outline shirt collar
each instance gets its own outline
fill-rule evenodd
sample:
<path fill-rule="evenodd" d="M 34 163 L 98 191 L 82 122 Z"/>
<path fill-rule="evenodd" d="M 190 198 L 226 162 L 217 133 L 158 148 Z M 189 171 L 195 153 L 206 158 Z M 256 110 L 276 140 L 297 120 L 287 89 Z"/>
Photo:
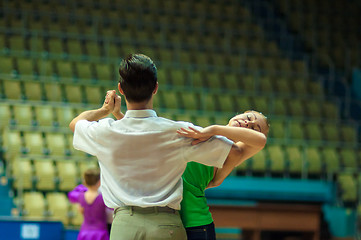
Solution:
<path fill-rule="evenodd" d="M 129 118 L 142 118 L 153 117 L 157 117 L 157 115 L 155 111 L 151 109 L 147 109 L 143 110 L 127 110 L 124 117 Z"/>

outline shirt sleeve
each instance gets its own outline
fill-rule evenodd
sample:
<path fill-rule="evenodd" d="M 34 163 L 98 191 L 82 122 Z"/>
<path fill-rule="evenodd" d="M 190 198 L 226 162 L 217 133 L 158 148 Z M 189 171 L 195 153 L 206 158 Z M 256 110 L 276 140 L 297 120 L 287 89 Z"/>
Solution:
<path fill-rule="evenodd" d="M 96 156 L 97 154 L 97 150 L 99 146 L 97 142 L 97 137 L 99 133 L 104 126 L 109 125 L 109 119 L 103 119 L 99 121 L 94 121 L 80 120 L 76 123 L 75 128 L 73 141 L 73 145 L 75 149 L 85 152 L 91 155 Z"/>
<path fill-rule="evenodd" d="M 234 143 L 230 140 L 224 137 L 220 136 L 214 136 L 207 141 L 194 145 L 190 144 L 184 147 L 184 152 L 183 150 L 184 157 L 187 162 L 193 161 L 209 166 L 213 166 L 218 168 L 222 168 L 225 161 L 229 153 L 231 148 Z"/>

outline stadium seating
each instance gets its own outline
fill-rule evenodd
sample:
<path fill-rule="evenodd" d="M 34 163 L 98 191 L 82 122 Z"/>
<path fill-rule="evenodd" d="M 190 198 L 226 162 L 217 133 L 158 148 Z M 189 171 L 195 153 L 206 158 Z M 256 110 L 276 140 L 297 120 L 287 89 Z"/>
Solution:
<path fill-rule="evenodd" d="M 267 147 L 237 168 L 237 174 L 255 176 L 330 179 L 338 183 L 340 201 L 355 203 L 360 200 L 360 174 L 361 160 L 359 123 L 350 119 L 346 100 L 332 92 L 335 87 L 328 81 L 343 75 L 342 86 L 347 86 L 351 69 L 360 65 L 359 32 L 357 22 L 359 9 L 346 1 L 337 1 L 331 4 L 326 1 L 296 1 L 268 0 L 265 9 L 272 5 L 284 18 L 276 19 L 284 24 L 280 29 L 290 29 L 296 40 L 300 40 L 305 49 L 296 49 L 297 41 L 290 43 L 288 34 L 276 32 L 279 27 L 268 27 L 264 22 L 275 16 L 256 14 L 252 3 L 230 0 L 225 2 L 208 0 L 194 1 L 81 1 L 73 2 L 67 1 L 53 2 L 36 0 L 32 1 L 4 1 L 4 12 L 0 17 L 1 26 L 0 37 L 0 123 L 1 141 L 4 159 L 9 166 L 14 190 L 20 189 L 39 192 L 24 192 L 24 216 L 45 216 L 46 205 L 48 201 L 50 217 L 79 227 L 83 217 L 78 213 L 76 205 L 69 205 L 64 194 L 80 182 L 82 172 L 89 167 L 98 165 L 94 159 L 72 147 L 72 134 L 68 127 L 71 120 L 82 111 L 101 106 L 107 89 L 116 89 L 119 77 L 118 70 L 119 60 L 132 52 L 141 52 L 150 56 L 157 64 L 159 89 L 153 103 L 158 115 L 184 121 L 189 121 L 203 127 L 213 124 L 226 124 L 231 116 L 251 109 L 263 112 L 268 118 L 271 125 Z M 350 14 L 342 15 L 338 9 L 343 9 Z M 60 202 L 53 207 L 52 202 Z"/>

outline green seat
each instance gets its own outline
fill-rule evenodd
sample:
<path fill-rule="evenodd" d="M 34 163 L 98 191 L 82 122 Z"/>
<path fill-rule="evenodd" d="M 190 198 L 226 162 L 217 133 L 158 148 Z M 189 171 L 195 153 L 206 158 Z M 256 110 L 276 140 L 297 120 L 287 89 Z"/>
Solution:
<path fill-rule="evenodd" d="M 272 138 L 282 139 L 286 139 L 286 131 L 287 131 L 286 127 L 287 127 L 284 121 L 283 120 L 275 119 L 273 120 L 272 121 L 271 126 L 269 132 L 269 137 Z"/>
<path fill-rule="evenodd" d="M 305 108 L 307 115 L 308 116 L 314 119 L 321 119 L 323 116 L 322 112 L 322 108 L 318 100 L 316 100 L 308 99 L 305 103 Z"/>
<path fill-rule="evenodd" d="M 46 198 L 48 203 L 48 209 L 50 213 L 50 219 L 53 220 L 60 221 L 65 225 L 69 224 L 69 212 L 70 204 L 68 199 L 65 193 L 61 192 L 51 192 L 46 194 Z M 69 191 L 73 189 L 68 188 L 68 192 Z"/>
<path fill-rule="evenodd" d="M 94 41 L 91 41 L 89 40 L 85 42 L 85 51 L 88 56 L 93 57 L 101 57 L 103 54 L 102 48 L 100 44 L 98 42 Z"/>
<path fill-rule="evenodd" d="M 191 77 L 191 86 L 192 86 L 196 88 L 203 88 L 207 85 L 206 82 L 206 77 L 204 72 L 202 71 L 192 71 L 190 75 Z"/>
<path fill-rule="evenodd" d="M 206 72 L 206 77 L 207 87 L 211 89 L 218 89 L 216 90 L 222 89 L 222 85 L 220 79 L 221 81 L 221 76 L 220 74 L 208 72 L 207 74 Z"/>
<path fill-rule="evenodd" d="M 291 85 L 291 80 L 288 78 L 279 78 L 277 77 L 274 81 L 275 86 L 276 90 L 277 93 L 281 95 L 288 95 L 290 94 L 290 90 L 292 86 Z"/>
<path fill-rule="evenodd" d="M 35 115 L 36 121 L 38 126 L 53 126 L 53 125 L 55 121 L 54 114 L 54 110 L 52 106 L 50 105 L 36 105 L 38 106 L 34 106 L 35 111 Z"/>
<path fill-rule="evenodd" d="M 304 132 L 304 127 L 302 123 L 297 121 L 291 121 L 293 122 L 289 122 L 288 127 L 290 135 L 291 138 L 295 140 L 303 140 L 305 139 Z"/>
<path fill-rule="evenodd" d="M 187 86 L 186 77 L 184 70 L 178 69 L 173 69 L 171 70 L 170 71 L 170 79 L 172 83 L 172 85 L 180 87 L 184 87 Z"/>
<path fill-rule="evenodd" d="M 98 80 L 107 81 L 111 81 L 115 80 L 115 69 L 112 65 L 106 64 L 102 64 L 98 63 L 96 64 L 95 65 L 96 75 Z M 119 80 L 119 76 L 116 76 L 117 80 Z"/>
<path fill-rule="evenodd" d="M 98 86 L 87 85 L 82 88 L 84 88 L 84 92 L 86 96 L 87 102 L 89 104 L 102 104 L 104 100 L 106 92 L 105 91 L 102 87 Z M 123 101 L 123 98 L 122 99 Z"/>
<path fill-rule="evenodd" d="M 47 100 L 53 102 L 59 102 L 63 101 L 63 85 L 55 82 L 48 82 L 44 83 L 44 89 L 45 95 Z"/>
<path fill-rule="evenodd" d="M 339 123 L 335 122 L 324 122 L 322 125 L 323 135 L 325 140 L 327 141 L 331 141 L 335 142 L 340 141 L 340 134 Z"/>
<path fill-rule="evenodd" d="M 182 108 L 186 110 L 200 110 L 200 97 L 199 93 L 193 92 L 181 92 L 180 94 L 182 101 Z"/>
<path fill-rule="evenodd" d="M 22 138 L 19 131 L 13 131 L 6 129 L 5 129 L 3 133 L 2 139 L 3 143 L 3 150 L 5 151 L 5 155 L 8 160 L 12 160 L 22 152 L 23 144 Z"/>
<path fill-rule="evenodd" d="M 305 169 L 305 166 L 303 158 L 303 154 L 301 150 L 298 146 L 287 146 L 285 149 L 285 150 L 287 154 L 288 163 L 289 165 L 288 170 L 291 175 L 300 176 L 301 176 Z"/>
<path fill-rule="evenodd" d="M 59 181 L 59 185 L 58 187 L 60 191 L 70 191 L 76 186 L 78 179 L 78 169 L 75 161 L 63 160 L 57 160 L 55 162 L 58 173 Z"/>
<path fill-rule="evenodd" d="M 3 81 L 2 79 L 3 91 L 6 97 L 4 98 L 17 100 L 22 99 L 22 86 L 21 81 L 20 81 L 13 79 L 4 79 Z"/>
<path fill-rule="evenodd" d="M 72 55 L 76 55 L 80 56 L 84 54 L 83 48 L 83 44 L 77 39 L 68 39 L 66 42 L 66 50 L 67 54 Z"/>
<path fill-rule="evenodd" d="M 324 102 L 326 103 L 322 104 L 322 107 L 324 111 L 324 117 L 327 119 L 332 119 L 337 120 L 339 117 L 339 112 L 338 108 L 336 104 L 331 102 Z"/>
<path fill-rule="evenodd" d="M 64 42 L 61 38 L 56 38 L 54 37 L 47 40 L 48 52 L 51 54 L 56 54 L 60 55 L 65 53 Z"/>
<path fill-rule="evenodd" d="M 66 155 L 66 150 L 68 149 L 67 144 L 65 137 L 63 133 L 46 133 L 45 136 L 47 149 L 47 153 L 53 155 L 61 156 Z"/>
<path fill-rule="evenodd" d="M 322 163 L 322 159 L 320 149 L 317 147 L 308 146 L 305 150 L 305 158 L 307 165 L 307 171 L 309 175 L 315 175 L 320 176 L 322 173 L 323 168 Z"/>
<path fill-rule="evenodd" d="M 271 114 L 270 109 L 269 103 L 270 101 L 268 97 L 262 96 L 256 96 L 252 98 L 254 99 L 253 100 L 254 106 L 253 110 L 255 110 L 262 113 L 266 116 L 270 115 Z"/>
<path fill-rule="evenodd" d="M 305 123 L 305 128 L 308 140 L 317 141 L 322 141 L 323 139 L 323 137 L 321 129 L 321 124 L 320 126 L 319 122 L 309 122 Z"/>
<path fill-rule="evenodd" d="M 207 95 L 202 95 L 203 104 L 204 108 L 203 109 L 207 111 L 219 111 L 220 109 L 219 101 L 218 99 L 218 95 L 216 94 L 205 94 Z"/>
<path fill-rule="evenodd" d="M 354 170 L 358 169 L 357 154 L 357 150 L 352 148 L 341 148 L 340 151 L 340 155 L 342 162 L 342 163 L 345 168 L 356 169 Z"/>
<path fill-rule="evenodd" d="M 284 152 L 280 145 L 270 145 L 266 147 L 269 155 L 270 165 L 270 169 L 271 173 L 280 174 L 284 174 L 285 172 L 286 165 L 284 164 L 286 163 L 285 159 Z"/>
<path fill-rule="evenodd" d="M 305 111 L 303 103 L 303 101 L 299 99 L 295 98 L 287 100 L 288 108 L 292 117 L 299 117 L 301 118 L 305 116 Z"/>
<path fill-rule="evenodd" d="M 253 173 L 257 173 L 266 174 L 268 170 L 267 151 L 268 150 L 264 149 L 263 150 L 254 155 L 251 159 L 245 161 L 251 161 L 250 163 L 251 169 Z"/>
<path fill-rule="evenodd" d="M 353 173 L 344 172 L 342 172 L 338 174 L 337 182 L 340 190 L 340 196 L 342 201 L 345 202 L 351 202 L 355 203 L 357 200 L 357 184 L 355 178 L 352 174 Z"/>
<path fill-rule="evenodd" d="M 33 171 L 32 167 L 31 160 L 27 158 L 22 158 L 18 157 L 14 164 L 12 168 L 13 188 L 18 189 L 31 190 L 33 186 L 32 187 L 33 179 Z"/>
<path fill-rule="evenodd" d="M 325 164 L 327 173 L 328 173 L 332 174 L 339 171 L 340 169 L 340 158 L 338 152 L 335 148 L 329 147 L 325 147 L 324 149 L 323 147 L 322 154 L 323 160 Z"/>
<path fill-rule="evenodd" d="M 256 88 L 256 80 L 257 80 L 256 76 L 252 75 L 244 75 L 246 76 L 241 76 L 239 81 L 241 84 L 241 86 L 239 90 L 249 92 L 255 92 Z"/>
<path fill-rule="evenodd" d="M 236 96 L 235 98 L 236 106 L 235 106 L 237 110 L 236 112 L 238 112 L 242 113 L 248 110 L 253 110 L 254 108 L 254 106 L 250 97 L 246 96 Z"/>
<path fill-rule="evenodd" d="M 273 100 L 273 114 L 279 116 L 288 116 L 288 112 L 286 104 L 286 100 L 285 100 L 281 98 L 275 98 L 277 99 Z"/>
<path fill-rule="evenodd" d="M 341 140 L 348 143 L 352 144 L 356 144 L 358 142 L 357 129 L 354 125 L 342 125 L 338 128 L 340 128 L 341 137 L 340 141 Z"/>
<path fill-rule="evenodd" d="M 44 60 L 43 61 L 39 61 L 38 72 L 39 70 L 39 76 L 42 77 L 46 77 L 47 80 L 52 80 L 48 78 L 51 77 L 54 79 L 55 79 L 56 73 L 55 69 L 56 69 L 54 61 Z"/>
<path fill-rule="evenodd" d="M 306 80 L 302 79 L 293 79 L 292 83 L 293 87 L 292 90 L 294 94 L 301 96 L 305 96 L 309 94 L 307 87 L 307 85 Z"/>
<path fill-rule="evenodd" d="M 1 132 L 5 127 L 7 127 L 10 122 L 11 118 L 11 113 L 10 106 L 8 104 L 4 103 L 0 103 L 0 128 Z"/>
<path fill-rule="evenodd" d="M 94 68 L 93 64 L 86 62 L 76 62 L 75 65 L 75 70 L 77 78 L 80 79 L 92 80 L 94 77 Z"/>
<path fill-rule="evenodd" d="M 72 80 L 74 80 L 76 76 L 75 72 L 74 63 L 69 61 L 57 61 L 56 64 L 57 70 L 57 74 L 59 78 L 64 78 Z"/>
<path fill-rule="evenodd" d="M 39 101 L 43 99 L 43 84 L 39 82 L 31 81 L 25 81 L 23 82 L 25 98 L 28 100 L 32 100 Z"/>
<path fill-rule="evenodd" d="M 223 82 L 222 80 L 223 85 L 222 86 L 228 90 L 239 90 L 240 88 L 240 82 L 239 78 L 236 74 L 230 73 L 225 73 L 223 76 Z"/>
<path fill-rule="evenodd" d="M 15 123 L 18 125 L 22 125 L 29 126 L 33 125 L 34 121 L 33 109 L 31 105 L 22 105 L 18 104 L 20 105 L 13 105 L 13 110 Z"/>
<path fill-rule="evenodd" d="M 73 109 L 69 107 L 56 107 L 55 109 L 57 125 L 61 127 L 68 127 L 68 126 L 72 120 L 76 117 L 76 115 Z"/>
<path fill-rule="evenodd" d="M 238 111 L 237 106 L 234 105 L 235 100 L 234 99 L 238 96 L 234 96 L 229 94 L 220 94 L 219 96 L 218 94 L 218 99 L 221 111 L 226 112 L 236 112 Z"/>
<path fill-rule="evenodd" d="M 36 70 L 35 72 L 35 67 L 36 65 L 35 60 L 28 58 L 18 58 L 16 59 L 17 63 L 17 73 L 22 77 L 35 78 L 37 74 Z"/>
<path fill-rule="evenodd" d="M 163 99 L 162 101 L 167 109 L 178 109 L 181 107 L 180 96 L 179 98 L 180 93 L 179 92 L 171 91 L 165 91 L 161 93 L 163 94 L 162 95 Z"/>
<path fill-rule="evenodd" d="M 263 92 L 267 93 L 271 93 L 275 91 L 274 90 L 275 84 L 270 76 L 264 76 L 266 77 L 262 77 L 258 78 L 258 89 Z"/>
<path fill-rule="evenodd" d="M 45 216 L 46 206 L 46 204 L 44 196 L 41 192 L 25 192 L 23 196 L 23 203 L 24 203 L 22 211 L 24 216 L 30 217 L 41 218 Z"/>
<path fill-rule="evenodd" d="M 64 87 L 66 99 L 68 102 L 75 103 L 80 103 L 84 102 L 85 97 L 83 95 L 83 87 L 80 85 L 78 85 L 66 84 Z"/>
<path fill-rule="evenodd" d="M 24 141 L 26 150 L 28 154 L 37 155 L 43 155 L 45 152 L 45 145 L 43 136 L 42 132 L 25 132 L 23 133 L 24 137 Z"/>
<path fill-rule="evenodd" d="M 40 191 L 52 191 L 56 190 L 55 184 L 56 180 L 56 173 L 55 166 L 52 160 L 48 159 L 34 159 L 34 167 L 36 179 L 36 189 Z"/>
<path fill-rule="evenodd" d="M 212 125 L 213 123 L 210 117 L 209 116 L 201 115 L 197 115 L 195 116 L 195 120 L 194 124 L 198 126 L 205 127 Z"/>

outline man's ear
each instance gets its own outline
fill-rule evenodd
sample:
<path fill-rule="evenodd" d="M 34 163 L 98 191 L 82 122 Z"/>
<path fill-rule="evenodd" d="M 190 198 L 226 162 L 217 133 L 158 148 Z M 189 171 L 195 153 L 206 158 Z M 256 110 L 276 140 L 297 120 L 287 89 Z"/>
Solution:
<path fill-rule="evenodd" d="M 118 89 L 121 95 L 124 95 L 124 93 L 121 87 L 120 83 L 118 83 Z"/>
<path fill-rule="evenodd" d="M 157 81 L 155 88 L 153 92 L 153 95 L 157 93 L 158 89 L 158 83 Z"/>

